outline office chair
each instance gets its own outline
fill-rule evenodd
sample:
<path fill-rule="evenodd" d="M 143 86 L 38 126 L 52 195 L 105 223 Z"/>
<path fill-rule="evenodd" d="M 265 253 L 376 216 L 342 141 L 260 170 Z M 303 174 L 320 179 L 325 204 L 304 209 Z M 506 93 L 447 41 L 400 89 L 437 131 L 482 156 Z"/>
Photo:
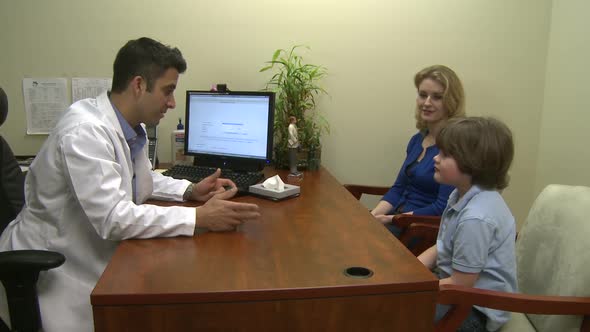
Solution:
<path fill-rule="evenodd" d="M 396 215 L 391 222 L 402 229 L 400 236 L 400 241 L 416 256 L 417 256 L 436 243 L 436 239 L 440 222 L 440 216 L 425 216 L 403 215 Z M 361 200 L 362 194 L 383 196 L 391 187 L 372 186 L 345 184 L 344 186 L 357 200 Z"/>
<path fill-rule="evenodd" d="M 452 309 L 446 315 L 436 326 L 435 330 L 439 332 L 455 331 L 468 315 L 474 305 L 513 312 L 511 319 L 501 330 L 502 332 L 519 331 L 590 331 L 590 236 L 590 188 L 559 185 L 549 185 L 540 194 L 531 208 L 528 217 L 519 234 L 516 244 L 517 274 L 520 293 L 508 293 L 451 285 L 444 285 L 440 287 L 437 303 L 453 305 Z"/>
<path fill-rule="evenodd" d="M 12 330 L 21 332 L 38 331 L 41 327 L 41 322 L 36 287 L 39 272 L 60 266 L 66 260 L 63 255 L 55 252 L 35 250 L 12 251 L 0 252 L 0 280 L 4 286 L 8 305 Z M 21 210 L 24 200 L 24 177 L 9 146 L 0 135 L 0 235 Z M 7 97 L 4 90 L 0 87 L 0 126 L 5 121 L 8 111 Z M 10 331 L 5 323 L 0 320 L 0 332 Z"/>

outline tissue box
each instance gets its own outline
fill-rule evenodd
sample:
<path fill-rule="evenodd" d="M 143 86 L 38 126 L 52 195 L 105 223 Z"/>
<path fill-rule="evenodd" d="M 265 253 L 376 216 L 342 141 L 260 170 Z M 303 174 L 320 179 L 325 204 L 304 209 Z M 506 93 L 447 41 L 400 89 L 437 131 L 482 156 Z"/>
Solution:
<path fill-rule="evenodd" d="M 291 197 L 299 196 L 300 192 L 300 187 L 295 185 L 284 184 L 284 191 L 279 191 L 275 189 L 269 189 L 262 186 L 262 184 L 256 184 L 249 187 L 249 192 L 253 194 L 263 196 L 270 199 L 275 200 L 279 200 Z"/>

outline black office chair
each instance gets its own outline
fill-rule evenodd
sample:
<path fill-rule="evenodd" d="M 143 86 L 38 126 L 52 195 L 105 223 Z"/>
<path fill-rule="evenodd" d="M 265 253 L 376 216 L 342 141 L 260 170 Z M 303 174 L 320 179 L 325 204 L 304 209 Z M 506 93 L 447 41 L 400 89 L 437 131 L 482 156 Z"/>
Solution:
<path fill-rule="evenodd" d="M 19 250 L 15 251 L 0 252 L 0 280 L 4 286 L 7 299 L 12 331 L 27 332 L 38 331 L 42 328 L 36 288 L 36 283 L 40 272 L 63 265 L 65 258 L 61 253 L 38 250 Z M 0 235 L 21 210 L 24 202 L 24 177 L 7 142 L 0 135 Z M 0 126 L 4 123 L 8 112 L 7 96 L 2 88 L 0 88 Z M 9 332 L 10 328 L 0 319 L 0 332 Z"/>

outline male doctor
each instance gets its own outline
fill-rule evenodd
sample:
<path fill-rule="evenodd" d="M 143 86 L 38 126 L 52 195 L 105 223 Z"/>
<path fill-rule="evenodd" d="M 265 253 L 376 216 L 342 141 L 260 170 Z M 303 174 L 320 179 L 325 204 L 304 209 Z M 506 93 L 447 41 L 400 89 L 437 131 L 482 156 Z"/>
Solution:
<path fill-rule="evenodd" d="M 219 178 L 220 171 L 196 184 L 183 180 L 176 180 L 151 171 L 151 166 L 147 156 L 146 134 L 141 124 L 156 125 L 163 118 L 168 109 L 175 107 L 174 91 L 180 74 L 186 70 L 186 62 L 177 48 L 171 48 L 149 38 L 141 38 L 129 42 L 121 48 L 115 59 L 112 90 L 93 99 L 86 99 L 75 103 L 64 113 L 32 164 L 26 178 L 25 188 L 26 204 L 22 211 L 3 233 L 0 239 L 0 251 L 23 249 L 45 249 L 62 253 L 66 256 L 66 263 L 60 267 L 41 274 L 37 285 L 44 331 L 94 331 L 90 294 L 120 241 L 125 239 L 184 236 L 192 236 L 202 229 L 217 231 L 233 230 L 239 224 L 260 217 L 257 205 L 226 201 L 236 194 L 236 185 L 229 180 Z M 141 204 L 149 198 L 180 201 L 188 199 L 207 202 L 198 208 L 176 206 L 166 207 Z M 3 289 L 0 285 L 0 313 L 5 321 L 9 322 Z M 224 185 L 234 187 L 226 192 Z"/>

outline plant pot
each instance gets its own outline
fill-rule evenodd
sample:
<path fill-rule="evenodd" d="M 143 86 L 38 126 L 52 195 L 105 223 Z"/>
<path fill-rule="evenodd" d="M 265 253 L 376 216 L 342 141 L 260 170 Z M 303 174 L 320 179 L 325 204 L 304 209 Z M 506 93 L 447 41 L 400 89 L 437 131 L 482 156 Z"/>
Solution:
<path fill-rule="evenodd" d="M 288 169 L 289 167 L 288 154 L 288 150 L 286 149 L 282 149 L 278 147 L 275 147 L 274 152 L 273 164 L 276 169 Z"/>
<path fill-rule="evenodd" d="M 297 170 L 309 170 L 311 171 L 318 170 L 321 164 L 321 149 L 315 149 L 311 150 L 307 148 L 299 148 L 297 155 Z M 274 165 L 276 169 L 289 169 L 288 149 L 283 149 L 275 148 L 274 161 Z"/>
<path fill-rule="evenodd" d="M 308 151 L 307 156 L 307 170 L 313 171 L 318 170 L 319 170 L 321 163 L 321 148 L 315 148 L 313 149 Z"/>

